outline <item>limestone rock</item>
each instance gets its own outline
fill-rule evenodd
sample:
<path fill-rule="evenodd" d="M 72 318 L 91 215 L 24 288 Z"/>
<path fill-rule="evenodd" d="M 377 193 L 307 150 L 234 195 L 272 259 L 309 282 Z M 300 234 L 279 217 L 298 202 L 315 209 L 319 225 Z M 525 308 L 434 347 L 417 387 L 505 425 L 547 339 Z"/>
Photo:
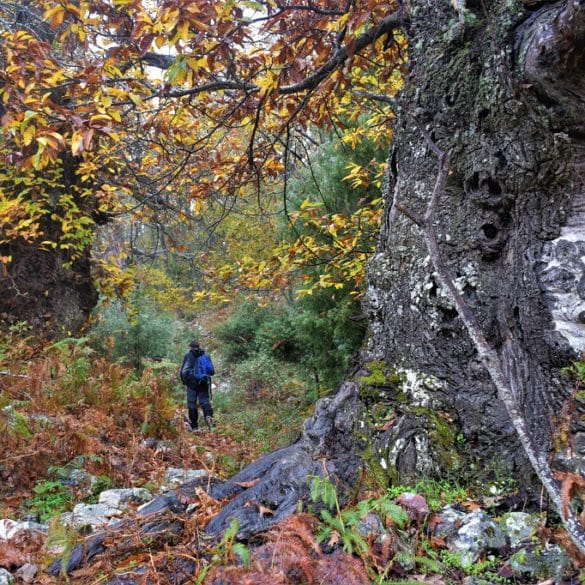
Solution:
<path fill-rule="evenodd" d="M 163 481 L 164 486 L 171 489 L 177 487 L 182 484 L 200 478 L 209 476 L 209 473 L 205 470 L 199 469 L 195 470 L 191 469 L 173 468 L 169 468 L 166 472 Z"/>
<path fill-rule="evenodd" d="M 511 546 L 515 548 L 521 545 L 530 542 L 531 538 L 537 534 L 541 522 L 536 516 L 523 512 L 510 512 L 503 521 L 503 529 L 509 537 Z"/>
<path fill-rule="evenodd" d="M 61 520 L 64 524 L 68 525 L 77 530 L 91 532 L 96 528 L 107 524 L 111 519 L 122 515 L 122 511 L 117 508 L 102 504 L 91 504 L 79 503 L 74 508 L 72 512 L 61 515 Z"/>
<path fill-rule="evenodd" d="M 540 545 L 519 550 L 510 558 L 510 567 L 517 572 L 531 575 L 539 580 L 551 578 L 555 578 L 562 574 L 569 561 L 563 550 L 557 545 L 549 545 L 542 546 Z"/>
<path fill-rule="evenodd" d="M 16 521 L 9 519 L 2 519 L 0 522 L 0 540 L 9 540 L 21 532 L 42 532 L 46 533 L 49 528 L 45 525 L 30 521 Z"/>
<path fill-rule="evenodd" d="M 434 531 L 434 535 L 440 538 L 446 538 L 458 529 L 466 516 L 466 513 L 457 510 L 448 504 L 438 514 L 438 523 L 437 523 Z"/>
<path fill-rule="evenodd" d="M 487 550 L 500 548 L 505 546 L 506 542 L 504 534 L 498 525 L 483 511 L 478 509 L 466 515 L 462 521 L 462 525 L 457 531 L 454 539 L 448 543 L 449 550 L 460 554 L 462 567 L 466 567 L 470 566 L 478 560 Z"/>
<path fill-rule="evenodd" d="M 367 539 L 371 537 L 376 538 L 383 533 L 385 529 L 382 521 L 378 514 L 370 512 L 356 524 L 356 530 L 362 538 Z"/>
<path fill-rule="evenodd" d="M 37 565 L 30 563 L 26 563 L 20 567 L 16 573 L 17 576 L 25 583 L 34 583 L 36 577 L 39 571 Z"/>
<path fill-rule="evenodd" d="M 113 489 L 104 491 L 100 493 L 99 499 L 98 503 L 112 508 L 116 508 L 122 510 L 127 509 L 131 503 L 142 504 L 152 499 L 152 495 L 150 491 L 144 488 L 128 488 L 124 489 Z"/>

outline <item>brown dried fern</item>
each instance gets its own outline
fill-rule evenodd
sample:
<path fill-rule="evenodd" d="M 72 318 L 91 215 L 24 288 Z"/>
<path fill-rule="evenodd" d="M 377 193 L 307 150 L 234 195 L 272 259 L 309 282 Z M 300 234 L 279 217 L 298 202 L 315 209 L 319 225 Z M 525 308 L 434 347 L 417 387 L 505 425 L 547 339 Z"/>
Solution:
<path fill-rule="evenodd" d="M 317 570 L 316 577 L 314 582 L 323 585 L 369 585 L 371 581 L 364 564 L 362 560 L 345 553 L 339 549 L 331 555 L 324 555 L 317 563 Z"/>

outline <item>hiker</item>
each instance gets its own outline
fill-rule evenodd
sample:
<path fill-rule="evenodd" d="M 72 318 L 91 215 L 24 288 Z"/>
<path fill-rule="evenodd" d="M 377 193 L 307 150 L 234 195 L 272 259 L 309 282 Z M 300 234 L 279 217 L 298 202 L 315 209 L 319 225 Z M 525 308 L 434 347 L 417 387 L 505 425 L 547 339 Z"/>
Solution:
<path fill-rule="evenodd" d="M 189 343 L 190 350 L 185 356 L 181 367 L 180 376 L 182 381 L 187 387 L 188 418 L 192 431 L 198 431 L 198 416 L 197 403 L 199 403 L 203 411 L 204 418 L 211 431 L 214 425 L 213 416 L 213 412 L 211 404 L 211 376 L 215 375 L 215 370 L 212 362 L 208 354 L 200 347 L 200 343 L 195 339 Z"/>

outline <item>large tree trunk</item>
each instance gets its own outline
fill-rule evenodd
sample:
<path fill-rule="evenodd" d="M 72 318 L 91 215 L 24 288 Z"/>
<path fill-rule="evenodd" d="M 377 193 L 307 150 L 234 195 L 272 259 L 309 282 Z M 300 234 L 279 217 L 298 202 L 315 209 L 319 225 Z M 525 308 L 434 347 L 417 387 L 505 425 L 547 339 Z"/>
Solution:
<path fill-rule="evenodd" d="M 422 129 L 444 150 L 453 149 L 447 187 L 436 211 L 440 253 L 464 299 L 480 323 L 483 333 L 517 386 L 516 398 L 538 447 L 549 451 L 570 389 L 560 372 L 585 350 L 583 255 L 585 251 L 585 234 L 582 209 L 584 151 L 583 146 L 584 102 L 582 64 L 584 56 L 583 41 L 565 47 L 575 61 L 565 68 L 562 85 L 552 80 L 555 95 L 541 80 L 563 71 L 548 68 L 558 49 L 551 42 L 548 55 L 535 63 L 536 55 L 546 55 L 539 42 L 562 32 L 561 20 L 566 3 L 545 6 L 531 13 L 521 2 L 471 2 L 458 15 L 450 1 L 413 0 L 407 4 L 411 73 L 401 98 L 395 143 L 390 157 L 386 212 L 378 251 L 370 266 L 369 310 L 372 330 L 365 361 L 382 373 L 369 379 L 387 379 L 377 386 L 385 392 L 388 407 L 398 415 L 395 424 L 376 440 L 380 459 L 391 477 L 405 478 L 464 470 L 486 477 L 514 472 L 528 484 L 532 475 L 508 415 L 482 362 L 454 307 L 439 283 L 419 228 L 400 209 L 423 215 L 436 182 L 438 161 Z M 582 422 L 574 418 L 573 431 L 583 430 Z M 583 435 L 575 431 L 571 440 L 581 443 Z M 583 9 L 575 7 L 575 17 L 583 19 Z"/>

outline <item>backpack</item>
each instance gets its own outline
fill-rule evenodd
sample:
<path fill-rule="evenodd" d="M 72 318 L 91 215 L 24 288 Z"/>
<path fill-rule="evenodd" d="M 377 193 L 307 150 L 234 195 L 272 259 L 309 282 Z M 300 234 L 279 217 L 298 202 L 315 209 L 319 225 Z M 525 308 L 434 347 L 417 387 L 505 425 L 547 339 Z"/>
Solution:
<path fill-rule="evenodd" d="M 203 352 L 196 357 L 189 351 L 185 356 L 179 372 L 179 378 L 182 384 L 188 385 L 189 381 L 201 382 L 209 378 L 210 375 L 214 375 L 214 370 L 213 365 L 209 357 Z M 193 371 L 189 372 L 191 361 L 191 359 L 195 359 L 195 363 L 192 365 Z"/>
<path fill-rule="evenodd" d="M 187 385 L 187 381 L 186 376 L 185 376 L 183 371 L 187 362 L 188 358 L 188 353 L 184 358 L 180 368 L 179 371 L 178 376 L 182 384 Z"/>

